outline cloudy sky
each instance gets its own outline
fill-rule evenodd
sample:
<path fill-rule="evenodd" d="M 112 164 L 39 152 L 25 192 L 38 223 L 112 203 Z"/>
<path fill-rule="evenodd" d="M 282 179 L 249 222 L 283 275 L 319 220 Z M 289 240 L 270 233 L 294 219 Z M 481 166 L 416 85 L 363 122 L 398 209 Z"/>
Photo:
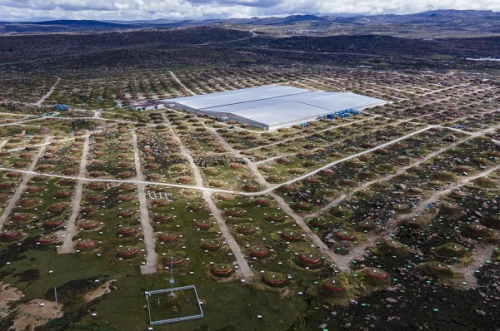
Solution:
<path fill-rule="evenodd" d="M 0 0 L 0 21 L 25 21 L 55 19 L 91 19 L 100 20 L 104 19 L 123 20 L 170 18 L 178 19 L 189 18 L 217 18 L 288 15 L 293 14 L 319 14 L 342 13 L 377 14 L 392 13 L 399 14 L 412 13 L 440 9 L 467 9 L 500 11 L 500 0 L 353 0 L 349 1 L 341 0 Z"/>

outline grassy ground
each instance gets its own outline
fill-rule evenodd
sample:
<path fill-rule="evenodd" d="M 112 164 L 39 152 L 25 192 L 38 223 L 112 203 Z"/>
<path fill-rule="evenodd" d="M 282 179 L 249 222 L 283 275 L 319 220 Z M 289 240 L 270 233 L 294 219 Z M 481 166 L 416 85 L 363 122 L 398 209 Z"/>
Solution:
<path fill-rule="evenodd" d="M 81 324 L 92 324 L 110 330 L 144 330 L 148 323 L 148 318 L 144 291 L 169 288 L 168 274 L 151 277 L 140 276 L 138 266 L 128 263 L 110 265 L 104 258 L 89 254 L 59 255 L 52 249 L 42 250 L 34 247 L 22 254 L 23 258 L 13 262 L 8 266 L 2 268 L 3 280 L 19 287 L 26 295 L 21 302 L 26 302 L 32 299 L 51 295 L 53 287 L 62 287 L 70 280 L 93 278 L 98 279 L 102 282 L 107 279 L 116 278 L 112 292 L 94 302 L 90 309 L 81 299 L 82 293 L 76 289 L 69 305 L 64 308 L 66 315 L 62 320 L 78 321 L 71 319 L 79 316 Z M 296 321 L 295 310 L 303 310 L 307 304 L 301 300 L 296 300 L 294 308 L 284 303 L 281 298 L 271 291 L 263 291 L 235 282 L 219 282 L 211 279 L 207 280 L 202 272 L 195 272 L 195 275 L 176 276 L 176 286 L 196 285 L 200 298 L 205 302 L 203 306 L 205 317 L 197 320 L 176 323 L 172 325 L 155 326 L 155 330 L 202 330 L 227 328 L 229 330 L 286 330 Z M 14 274 L 35 268 L 39 270 L 40 276 L 36 279 L 21 283 Z M 65 292 L 61 288 L 58 292 L 59 297 L 65 297 Z M 91 317 L 89 312 L 97 312 L 97 317 Z M 257 319 L 257 315 L 264 315 L 262 320 Z M 3 244 L 2 251 L 7 247 Z M 90 311 L 80 311 L 85 308 Z"/>

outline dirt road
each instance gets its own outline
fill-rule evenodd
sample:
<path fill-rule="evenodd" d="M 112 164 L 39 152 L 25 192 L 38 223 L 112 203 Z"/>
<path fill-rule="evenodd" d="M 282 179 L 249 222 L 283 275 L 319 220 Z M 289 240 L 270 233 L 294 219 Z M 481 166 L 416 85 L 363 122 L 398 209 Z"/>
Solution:
<path fill-rule="evenodd" d="M 232 235 L 227 226 L 224 219 L 221 215 L 219 210 L 216 205 L 209 190 L 203 190 L 203 198 L 208 205 L 211 213 L 217 222 L 222 234 L 236 259 L 239 266 L 238 271 L 241 277 L 246 281 L 251 281 L 254 275 L 239 246 Z M 203 178 L 190 153 L 185 147 L 180 139 L 174 131 L 170 128 L 172 136 L 179 144 L 182 154 L 187 157 L 196 181 L 196 187 L 201 188 L 203 187 Z"/>
<path fill-rule="evenodd" d="M 78 216 L 79 215 L 81 198 L 82 198 L 83 186 L 84 181 L 79 180 L 77 184 L 75 195 L 74 199 L 70 218 L 67 223 L 65 237 L 62 245 L 59 247 L 58 252 L 60 254 L 73 253 L 75 249 L 73 241 L 73 237 L 76 235 L 77 231 L 75 224 Z M 90 140 L 88 136 L 87 136 L 84 142 L 79 174 L 79 178 L 85 177 L 85 173 L 86 169 L 88 152 L 89 150 Z"/>
<path fill-rule="evenodd" d="M 224 219 L 221 215 L 219 210 L 216 206 L 213 200 L 211 195 L 208 191 L 204 191 L 203 196 L 209 207 L 212 214 L 217 221 L 219 227 L 224 238 L 231 249 L 236 259 L 239 266 L 239 272 L 241 277 L 247 282 L 251 281 L 254 276 L 253 272 L 245 258 L 244 254 L 229 230 L 226 224 Z"/>
<path fill-rule="evenodd" d="M 146 260 L 145 264 L 141 265 L 141 274 L 152 274 L 157 272 L 157 254 L 155 248 L 155 237 L 153 228 L 150 221 L 145 189 L 147 184 L 141 183 L 137 184 L 138 196 L 140 208 L 140 220 L 142 229 L 144 236 L 144 242 L 146 249 Z M 143 181 L 143 176 L 140 162 L 136 131 L 132 129 L 132 141 L 137 178 Z"/>
<path fill-rule="evenodd" d="M 180 85 L 188 92 L 192 95 L 196 95 L 196 93 L 195 93 L 184 85 L 172 71 L 169 71 L 169 72 L 171 75 L 176 81 L 176 82 Z"/>
<path fill-rule="evenodd" d="M 56 87 L 59 83 L 61 79 L 62 78 L 55 76 L 57 77 L 57 81 L 53 84 L 48 92 L 39 100 L 35 103 L 33 104 L 36 106 L 40 106 L 46 98 L 48 98 L 53 92 Z"/>
<path fill-rule="evenodd" d="M 330 261 L 335 262 L 336 256 L 333 252 L 330 251 L 328 246 L 319 238 L 315 232 L 313 232 L 305 222 L 303 218 L 296 214 L 291 208 L 284 200 L 283 198 L 278 195 L 274 193 L 268 194 L 273 197 L 279 205 L 281 209 L 291 216 L 302 229 L 307 236 L 314 242 L 314 244 L 320 248 L 320 252 L 328 257 Z"/>
<path fill-rule="evenodd" d="M 39 159 L 43 154 L 45 150 L 46 145 L 43 145 L 39 150 L 35 157 L 33 159 L 27 171 L 25 171 L 25 175 L 21 183 L 18 187 L 13 195 L 10 199 L 3 213 L 0 217 L 0 231 L 2 230 L 4 222 L 6 221 L 8 217 L 11 212 L 15 207 L 21 195 L 26 188 L 28 182 L 32 176 L 31 174 Z M 45 138 L 45 143 L 49 142 L 50 137 Z"/>
<path fill-rule="evenodd" d="M 368 236 L 366 241 L 357 246 L 346 255 L 338 255 L 335 261 L 341 270 L 348 270 L 351 261 L 364 255 L 367 248 L 375 245 L 376 241 L 377 241 L 393 232 L 402 220 L 414 217 L 414 215 L 422 213 L 426 209 L 428 205 L 435 202 L 444 195 L 462 186 L 475 179 L 489 175 L 490 173 L 499 169 L 500 165 L 488 169 L 480 173 L 462 178 L 455 184 L 444 190 L 436 191 L 423 201 L 409 214 L 397 216 L 389 225 L 387 229 L 373 236 Z M 468 270 L 476 267 L 466 267 L 465 271 Z"/>

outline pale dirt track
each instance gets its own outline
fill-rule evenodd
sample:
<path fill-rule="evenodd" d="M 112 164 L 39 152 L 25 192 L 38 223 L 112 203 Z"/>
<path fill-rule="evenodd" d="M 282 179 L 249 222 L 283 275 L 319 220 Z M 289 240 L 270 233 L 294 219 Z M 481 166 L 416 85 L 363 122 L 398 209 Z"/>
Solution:
<path fill-rule="evenodd" d="M 39 159 L 45 151 L 45 144 L 39 150 L 35 157 L 33 159 L 28 169 L 25 173 L 25 175 L 21 183 L 16 190 L 14 194 L 10 199 L 3 213 L 0 217 L 0 231 L 2 230 L 3 226 L 9 215 L 15 207 L 22 193 L 23 193 L 27 186 L 28 181 L 30 180 L 32 176 L 31 174 Z M 50 138 L 48 136 L 44 142 L 48 142 Z"/>
<path fill-rule="evenodd" d="M 35 103 L 33 104 L 36 106 L 40 106 L 46 98 L 48 98 L 53 92 L 56 87 L 59 83 L 61 79 L 60 77 L 57 77 L 57 81 L 53 84 L 48 92 L 39 100 Z"/>
<path fill-rule="evenodd" d="M 425 200 L 420 203 L 417 208 L 412 210 L 410 214 L 398 216 L 389 224 L 388 228 L 377 234 L 378 235 L 371 236 L 364 242 L 357 246 L 346 255 L 337 255 L 335 261 L 341 270 L 348 270 L 352 260 L 359 258 L 365 254 L 365 250 L 369 247 L 374 246 L 377 241 L 395 231 L 400 222 L 413 217 L 425 211 L 428 205 L 435 202 L 444 195 L 478 178 L 486 176 L 500 168 L 500 165 L 488 169 L 477 174 L 463 177 L 455 184 L 444 190 L 436 191 Z M 472 268 L 475 270 L 474 266 L 467 266 L 462 270 L 468 270 Z"/>
<path fill-rule="evenodd" d="M 137 185 L 138 189 L 142 223 L 147 251 L 146 263 L 141 269 L 144 274 L 156 272 L 156 256 L 154 242 L 154 234 L 150 224 L 145 193 L 145 187 L 150 184 L 162 186 L 202 190 L 204 198 L 218 224 L 225 239 L 232 250 L 240 267 L 239 272 L 242 277 L 250 280 L 254 275 L 245 258 L 244 253 L 233 238 L 213 200 L 212 194 L 216 192 L 238 194 L 246 196 L 252 196 L 266 194 L 273 196 L 283 210 L 290 214 L 320 250 L 325 255 L 343 271 L 349 271 L 349 267 L 352 260 L 361 257 L 365 252 L 366 248 L 372 246 L 378 240 L 393 231 L 399 222 L 409 216 L 398 217 L 391 223 L 387 229 L 375 236 L 371 236 L 345 256 L 335 255 L 307 225 L 304 221 L 304 217 L 296 214 L 282 198 L 271 192 L 281 186 L 295 183 L 332 166 L 372 152 L 426 131 L 434 127 L 446 129 L 451 129 L 438 125 L 429 125 L 424 128 L 364 151 L 327 164 L 310 172 L 280 184 L 268 184 L 258 170 L 256 164 L 245 158 L 245 160 L 252 170 L 265 186 L 264 190 L 257 192 L 242 192 L 203 187 L 203 179 L 189 152 L 183 145 L 181 140 L 170 127 L 172 135 L 178 142 L 183 153 L 188 159 L 195 178 L 195 185 L 183 185 L 144 181 L 141 170 L 137 144 L 137 134 L 132 130 L 135 163 L 137 172 L 137 178 L 129 180 L 97 179 L 86 179 L 84 171 L 87 157 L 82 157 L 80 172 L 78 177 L 48 174 L 39 174 L 50 177 L 78 179 L 80 188 L 85 181 L 97 181 L 117 183 L 129 182 Z M 499 127 L 498 125 L 481 131 L 471 132 L 454 129 L 469 136 L 431 153 L 425 157 L 417 160 L 408 166 L 400 167 L 396 173 L 366 183 L 354 189 L 351 193 L 366 188 L 375 182 L 382 180 L 388 180 L 399 175 L 408 169 L 416 166 L 430 159 L 463 142 L 482 135 Z M 462 177 L 459 181 L 445 190 L 435 192 L 419 205 L 412 213 L 418 213 L 424 210 L 428 204 L 434 202 L 448 192 L 475 179 L 486 175 L 498 169 L 500 165 L 486 170 L 473 176 Z M 32 175 L 39 175 L 33 169 L 42 153 L 46 144 L 42 144 L 40 151 L 28 170 L 14 170 L 27 174 L 11 200 L 0 221 L 0 226 L 12 210 Z M 466 267 L 460 269 L 467 279 L 473 278 L 473 271 L 491 254 L 489 246 L 475 252 L 476 258 L 474 263 Z M 347 196 L 341 195 L 322 208 L 318 212 L 307 215 L 305 217 L 313 217 L 339 203 Z M 218 138 L 225 148 L 236 156 L 241 156 L 239 151 L 234 150 L 215 130 L 210 130 Z M 11 125 L 27 122 L 23 120 L 18 122 L 6 124 Z M 0 168 L 0 170 L 15 171 L 9 168 Z M 88 149 L 88 136 L 86 143 Z M 172 72 L 173 77 L 177 79 Z"/>
<path fill-rule="evenodd" d="M 291 216 L 302 229 L 307 236 L 314 242 L 314 244 L 320 248 L 321 253 L 329 257 L 332 262 L 335 262 L 336 255 L 330 251 L 328 247 L 309 227 L 304 221 L 304 219 L 295 213 L 291 208 L 284 200 L 283 198 L 278 195 L 274 193 L 268 194 L 273 197 L 279 205 L 281 209 Z"/>
<path fill-rule="evenodd" d="M 203 197 L 209 208 L 213 216 L 216 220 L 223 236 L 233 253 L 239 266 L 238 272 L 245 281 L 251 281 L 253 277 L 253 273 L 245 258 L 243 253 L 229 230 L 214 201 L 210 191 L 206 190 L 203 190 Z M 172 137 L 177 141 L 183 154 L 187 157 L 194 175 L 197 188 L 198 187 L 203 187 L 203 179 L 200 172 L 188 150 L 184 147 L 183 143 L 171 127 L 170 129 Z"/>
<path fill-rule="evenodd" d="M 208 205 L 212 214 L 217 221 L 219 227 L 227 243 L 231 249 L 236 259 L 239 266 L 239 272 L 241 277 L 247 281 L 251 281 L 254 276 L 253 272 L 245 258 L 244 254 L 232 235 L 229 230 L 224 220 L 215 204 L 212 197 L 209 192 L 205 191 L 203 193 L 204 198 Z"/>
<path fill-rule="evenodd" d="M 152 274 L 157 272 L 157 254 L 155 248 L 155 238 L 153 228 L 150 222 L 149 214 L 145 189 L 146 189 L 146 185 L 142 183 L 137 185 L 141 219 L 140 220 L 142 229 L 144 236 L 144 243 L 146 247 L 146 260 L 145 264 L 141 265 L 141 274 Z M 137 178 L 143 180 L 143 176 L 140 163 L 138 146 L 137 141 L 137 135 L 135 130 L 132 130 L 132 141 Z"/>
<path fill-rule="evenodd" d="M 62 245 L 58 248 L 58 253 L 62 254 L 67 253 L 73 253 L 75 249 L 74 247 L 73 238 L 76 235 L 77 231 L 75 224 L 80 210 L 80 203 L 82 198 L 83 186 L 84 181 L 79 180 L 77 184 L 72 208 L 71 215 L 66 225 L 66 231 L 64 240 Z M 79 173 L 79 178 L 85 177 L 86 167 L 87 163 L 87 159 L 89 148 L 89 137 L 87 136 L 84 143 Z"/>
<path fill-rule="evenodd" d="M 196 93 L 195 93 L 184 85 L 172 71 L 169 71 L 169 72 L 171 75 L 176 81 L 176 82 L 180 85 L 188 92 L 192 95 L 196 95 Z"/>

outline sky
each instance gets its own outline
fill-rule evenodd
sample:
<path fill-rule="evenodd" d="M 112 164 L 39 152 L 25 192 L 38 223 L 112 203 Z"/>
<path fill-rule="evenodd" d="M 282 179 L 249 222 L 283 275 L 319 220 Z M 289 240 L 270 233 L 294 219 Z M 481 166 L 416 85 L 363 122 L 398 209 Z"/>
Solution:
<path fill-rule="evenodd" d="M 308 14 L 325 15 L 335 13 L 368 14 L 401 14 L 414 13 L 440 9 L 463 9 L 500 11 L 500 0 L 353 0 L 348 1 L 342 0 L 0 0 L 0 21 L 35 21 L 55 19 L 129 20 L 150 20 L 164 18 L 179 19 L 237 18 L 293 15 L 291 14 Z"/>

